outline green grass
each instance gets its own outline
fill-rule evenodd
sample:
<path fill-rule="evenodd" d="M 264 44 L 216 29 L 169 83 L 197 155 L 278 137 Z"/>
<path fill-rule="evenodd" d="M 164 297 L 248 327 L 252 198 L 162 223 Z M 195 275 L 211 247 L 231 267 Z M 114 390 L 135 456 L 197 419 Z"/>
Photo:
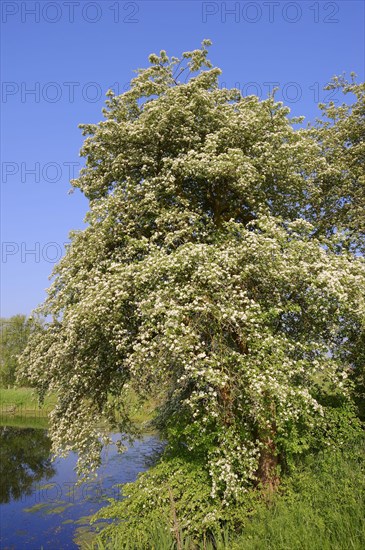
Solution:
<path fill-rule="evenodd" d="M 39 405 L 38 398 L 34 390 L 30 388 L 18 387 L 20 388 L 0 388 L 0 420 L 2 424 L 12 425 L 21 427 L 24 422 L 29 428 L 29 420 L 34 419 L 44 419 L 46 422 L 48 414 L 52 409 L 56 401 L 55 396 L 48 396 L 42 406 Z"/>
<path fill-rule="evenodd" d="M 143 425 L 147 426 L 155 417 L 156 409 L 158 405 L 158 399 L 150 399 L 142 403 L 140 403 L 136 394 L 131 388 L 128 392 L 127 397 L 131 412 L 131 420 L 139 425 Z"/>
<path fill-rule="evenodd" d="M 365 457 L 364 441 L 344 453 L 329 451 L 319 456 L 308 457 L 291 477 L 285 479 L 280 490 L 269 507 L 263 501 L 258 506 L 252 518 L 241 533 L 229 533 L 223 529 L 220 537 L 213 545 L 210 541 L 196 545 L 181 534 L 179 545 L 163 523 L 151 527 L 148 547 L 138 544 L 140 533 L 136 532 L 133 540 L 121 539 L 117 527 L 107 543 L 98 535 L 92 544 L 86 544 L 83 548 L 97 550 L 214 550 L 291 550 L 363 550 L 365 546 Z"/>
<path fill-rule="evenodd" d="M 20 387 L 18 388 L 0 388 L 0 406 L 15 405 L 15 406 L 19 407 L 23 406 L 24 408 L 35 409 L 39 409 L 38 398 L 36 392 L 31 388 Z M 56 400 L 55 396 L 47 396 L 45 402 L 43 406 L 45 409 L 46 407 L 51 408 L 55 404 Z"/>
<path fill-rule="evenodd" d="M 22 387 L 16 388 L 0 388 L 0 419 L 11 419 L 12 422 L 19 415 L 18 421 L 25 416 L 29 417 L 33 416 L 38 418 L 43 416 L 46 418 L 48 413 L 56 403 L 56 395 L 46 396 L 44 404 L 39 408 L 37 393 L 31 388 Z M 149 423 L 154 417 L 157 404 L 157 400 L 152 399 L 140 404 L 136 395 L 131 389 L 127 396 L 131 409 L 131 417 L 132 421 L 147 428 Z"/>
<path fill-rule="evenodd" d="M 231 550 L 300 550 L 363 550 L 365 546 L 365 454 L 363 443 L 356 453 L 352 450 L 344 454 L 328 452 L 320 457 L 312 457 L 285 484 L 283 494 L 277 497 L 271 508 L 262 508 L 246 528 L 244 533 L 230 544 Z"/>
<path fill-rule="evenodd" d="M 223 532 L 221 536 L 213 542 L 207 541 L 198 547 L 194 545 L 190 537 L 184 538 L 182 534 L 178 545 L 174 538 L 168 530 L 161 524 L 156 523 L 156 525 L 152 526 L 148 534 L 149 538 L 148 548 L 145 546 L 141 546 L 140 541 L 145 538 L 139 533 L 136 533 L 135 537 L 130 541 L 123 539 L 117 534 L 106 543 L 102 541 L 99 537 L 96 537 L 93 542 L 86 542 L 80 546 L 84 550 L 174 550 L 231 550 L 231 545 L 228 534 Z"/>
<path fill-rule="evenodd" d="M 1 415 L 0 413 L 0 426 L 7 426 L 19 428 L 48 429 L 48 418 L 45 416 L 25 416 Z"/>

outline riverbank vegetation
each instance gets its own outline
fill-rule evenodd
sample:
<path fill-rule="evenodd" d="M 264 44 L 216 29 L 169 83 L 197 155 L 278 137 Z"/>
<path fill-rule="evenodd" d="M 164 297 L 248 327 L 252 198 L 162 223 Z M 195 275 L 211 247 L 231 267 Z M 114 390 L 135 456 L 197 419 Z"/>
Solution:
<path fill-rule="evenodd" d="M 20 361 L 19 380 L 36 387 L 42 400 L 49 392 L 57 395 L 57 403 L 51 415 L 50 433 L 55 454 L 78 451 L 78 473 L 85 478 L 99 465 L 102 442 L 107 443 L 110 426 L 133 439 L 141 434 L 141 427 L 133 418 L 134 407 L 128 397 L 132 391 L 139 403 L 156 401 L 152 422 L 167 444 L 156 466 L 122 489 L 126 498 L 100 513 L 116 520 L 100 537 L 112 549 L 114 537 L 150 549 L 152 540 L 164 527 L 173 547 L 206 545 L 224 535 L 244 537 L 237 544 L 256 544 L 251 526 L 258 522 L 258 533 L 277 544 L 287 520 L 289 533 L 301 512 L 312 530 L 307 539 L 332 542 L 331 528 L 322 514 L 327 488 L 328 469 L 334 460 L 345 474 L 345 460 L 357 462 L 356 454 L 338 461 L 363 434 L 365 355 L 365 216 L 364 143 L 365 85 L 335 77 L 327 88 L 343 91 L 344 104 L 321 104 L 321 119 L 305 129 L 273 95 L 264 100 L 219 86 L 220 71 L 207 59 L 209 41 L 204 41 L 201 48 L 170 59 L 164 51 L 150 56 L 150 67 L 139 70 L 128 91 L 117 97 L 110 91 L 102 123 L 81 125 L 86 140 L 80 154 L 87 160 L 79 178 L 72 182 L 90 201 L 86 230 L 73 232 L 66 254 L 55 269 L 47 300 L 38 313 L 49 321 L 32 334 Z M 346 533 L 328 507 L 328 517 L 336 537 Z M 354 490 L 355 499 L 348 501 L 349 508 L 358 506 L 360 495 Z M 354 533 L 360 524 L 357 511 L 353 516 Z M 338 480 L 337 496 L 347 488 Z M 318 515 L 309 515 L 312 500 Z"/>
<path fill-rule="evenodd" d="M 236 550 L 320 550 L 344 549 L 363 550 L 365 540 L 365 487 L 364 483 L 365 467 L 365 457 L 364 440 L 360 439 L 340 451 L 328 449 L 316 455 L 310 455 L 298 463 L 291 473 L 283 478 L 280 488 L 269 503 L 257 492 L 251 495 L 251 505 L 231 511 L 231 515 L 241 515 L 241 524 L 240 533 L 225 527 L 199 543 L 192 537 L 186 537 L 175 513 L 175 519 L 178 533 L 171 530 L 171 517 L 174 513 L 168 504 L 164 506 L 166 513 L 164 517 L 151 516 L 148 526 L 137 527 L 139 510 L 135 509 L 136 517 L 130 509 L 130 517 L 135 517 L 136 524 L 132 530 L 125 529 L 124 523 L 114 524 L 104 529 L 94 542 L 86 547 L 90 550 L 122 549 L 171 550 L 175 549 Z M 129 506 L 125 502 L 122 506 L 114 504 L 103 510 L 95 517 L 109 517 L 125 519 L 121 511 Z M 197 488 L 195 480 L 193 489 L 183 489 L 195 501 L 197 497 L 193 490 Z"/>

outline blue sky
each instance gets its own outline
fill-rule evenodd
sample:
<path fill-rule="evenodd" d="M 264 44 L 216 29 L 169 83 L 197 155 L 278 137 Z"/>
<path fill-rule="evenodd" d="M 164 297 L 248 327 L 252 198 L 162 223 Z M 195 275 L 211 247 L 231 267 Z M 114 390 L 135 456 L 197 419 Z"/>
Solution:
<path fill-rule="evenodd" d="M 329 96 L 322 89 L 334 74 L 357 72 L 360 81 L 364 79 L 364 3 L 360 1 L 313 1 L 281 2 L 273 0 L 252 2 L 150 1 L 16 1 L 3 0 L 1 4 L 2 77 L 1 178 L 2 219 L 1 234 L 1 316 L 9 316 L 20 312 L 28 314 L 44 299 L 50 273 L 61 255 L 70 230 L 82 228 L 87 202 L 79 192 L 68 194 L 70 177 L 76 176 L 81 163 L 78 153 L 83 140 L 77 124 L 99 121 L 106 91 L 111 87 L 122 92 L 133 76 L 133 69 L 146 66 L 148 54 L 165 49 L 171 56 L 198 47 L 205 37 L 213 41 L 209 59 L 224 71 L 221 80 L 228 87 L 240 87 L 243 93 L 266 96 L 274 83 L 280 87 L 277 98 L 289 105 L 295 115 L 303 114 L 310 121 L 319 113 L 316 104 Z"/>

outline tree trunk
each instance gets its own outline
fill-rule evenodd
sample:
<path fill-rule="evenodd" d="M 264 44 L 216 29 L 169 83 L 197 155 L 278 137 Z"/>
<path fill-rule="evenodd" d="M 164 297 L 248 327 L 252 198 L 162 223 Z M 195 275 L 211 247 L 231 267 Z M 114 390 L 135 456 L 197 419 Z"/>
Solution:
<path fill-rule="evenodd" d="M 277 470 L 277 467 L 279 463 L 279 458 L 276 452 L 276 448 L 274 440 L 270 435 L 266 435 L 265 438 L 260 440 L 264 446 L 261 452 L 257 474 L 258 479 L 262 486 L 266 496 L 270 499 L 277 488 L 279 484 L 279 478 Z"/>
<path fill-rule="evenodd" d="M 278 473 L 279 457 L 277 451 L 275 442 L 276 430 L 276 424 L 275 420 L 276 412 L 276 407 L 274 402 L 271 402 L 268 406 L 271 413 L 271 419 L 270 426 L 259 432 L 259 439 L 263 446 L 261 451 L 257 473 L 258 480 L 261 484 L 264 490 L 265 495 L 270 499 L 277 488 L 280 481 Z"/>

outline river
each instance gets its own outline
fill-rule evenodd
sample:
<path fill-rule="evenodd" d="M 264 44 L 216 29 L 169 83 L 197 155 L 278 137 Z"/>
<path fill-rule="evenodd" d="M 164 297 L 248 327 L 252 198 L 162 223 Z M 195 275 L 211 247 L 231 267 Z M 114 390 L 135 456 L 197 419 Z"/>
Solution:
<path fill-rule="evenodd" d="M 145 435 L 142 440 L 138 441 L 123 454 L 118 454 L 114 445 L 107 448 L 103 454 L 102 464 L 98 471 L 98 480 L 80 486 L 76 485 L 77 477 L 75 473 L 76 455 L 71 453 L 67 458 L 51 461 L 50 444 L 46 429 L 10 426 L 0 426 L 0 513 L 1 527 L 0 550 L 59 550 L 80 548 L 80 540 L 86 540 L 90 535 L 90 529 L 87 517 L 91 515 L 107 503 L 106 498 L 121 498 L 118 485 L 136 480 L 138 473 L 148 469 L 152 458 L 162 447 L 157 435 Z M 121 437 L 117 434 L 111 434 L 114 441 Z"/>

